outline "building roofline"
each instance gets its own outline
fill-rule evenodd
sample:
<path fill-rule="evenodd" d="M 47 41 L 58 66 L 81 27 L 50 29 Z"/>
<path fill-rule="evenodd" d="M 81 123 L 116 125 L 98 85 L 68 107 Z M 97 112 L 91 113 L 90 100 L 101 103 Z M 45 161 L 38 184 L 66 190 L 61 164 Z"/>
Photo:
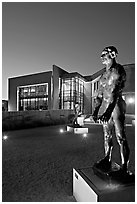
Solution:
<path fill-rule="evenodd" d="M 84 76 L 84 78 L 88 79 L 86 80 L 88 81 L 92 81 L 93 80 L 102 74 L 105 70 L 105 68 L 102 68 L 102 69 L 91 75 Z"/>
<path fill-rule="evenodd" d="M 128 66 L 135 65 L 135 63 L 131 63 L 127 64 L 123 64 L 122 66 Z M 130 66 L 130 68 L 131 68 L 131 67 Z M 133 67 L 132 66 L 132 68 L 133 68 Z"/>
<path fill-rule="evenodd" d="M 43 74 L 46 73 L 44 74 L 48 73 L 52 73 L 52 71 L 45 71 L 47 72 L 41 71 L 43 72 L 40 72 L 29 74 L 17 76 L 13 77 L 9 77 L 8 79 L 12 79 L 25 77 L 35 75 Z"/>
<path fill-rule="evenodd" d="M 63 71 L 67 73 L 70 73 L 64 69 L 65 68 L 60 67 L 57 65 L 53 64 L 52 68 L 53 66 L 54 68 L 54 66 Z"/>
<path fill-rule="evenodd" d="M 62 78 L 68 78 L 66 77 L 70 78 L 68 77 L 73 77 L 77 76 L 81 78 L 82 80 L 87 81 L 86 78 L 77 72 L 70 72 L 72 73 L 67 73 L 63 74 Z"/>

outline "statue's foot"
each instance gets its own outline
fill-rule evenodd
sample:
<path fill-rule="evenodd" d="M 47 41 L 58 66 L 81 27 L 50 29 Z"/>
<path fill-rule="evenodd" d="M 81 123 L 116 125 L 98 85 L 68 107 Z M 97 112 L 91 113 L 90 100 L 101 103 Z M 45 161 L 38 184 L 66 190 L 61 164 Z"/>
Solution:
<path fill-rule="evenodd" d="M 109 171 L 111 168 L 111 161 L 109 161 L 108 157 L 107 157 L 103 158 L 103 159 L 99 161 L 95 164 L 96 168 L 100 168 L 98 169 L 105 171 Z"/>
<path fill-rule="evenodd" d="M 124 173 L 128 173 L 129 171 L 128 172 L 128 167 L 127 163 L 123 164 L 122 163 L 120 170 Z"/>

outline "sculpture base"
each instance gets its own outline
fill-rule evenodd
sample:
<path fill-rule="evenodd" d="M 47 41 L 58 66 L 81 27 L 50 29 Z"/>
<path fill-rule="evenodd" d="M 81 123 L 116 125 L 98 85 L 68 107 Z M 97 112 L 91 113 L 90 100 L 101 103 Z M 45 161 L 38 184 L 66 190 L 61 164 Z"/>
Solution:
<path fill-rule="evenodd" d="M 67 130 L 68 132 L 72 132 L 76 134 L 81 134 L 88 133 L 88 128 L 83 127 L 76 125 L 78 126 L 67 126 Z"/>
<path fill-rule="evenodd" d="M 120 167 L 117 163 L 113 162 L 112 163 L 110 170 L 106 171 L 103 171 L 103 169 L 98 168 L 95 163 L 92 168 L 93 168 L 94 174 L 95 174 L 104 180 L 108 181 L 109 182 L 115 182 L 115 181 L 119 182 L 119 183 L 124 185 L 125 184 L 130 184 L 135 182 L 135 175 L 131 172 L 126 172 L 122 171 Z"/>
<path fill-rule="evenodd" d="M 135 202 L 135 185 L 134 183 L 122 184 L 117 181 L 110 181 L 104 180 L 95 174 L 92 167 L 88 167 L 84 168 L 78 169 L 73 169 L 73 195 L 78 202 Z"/>

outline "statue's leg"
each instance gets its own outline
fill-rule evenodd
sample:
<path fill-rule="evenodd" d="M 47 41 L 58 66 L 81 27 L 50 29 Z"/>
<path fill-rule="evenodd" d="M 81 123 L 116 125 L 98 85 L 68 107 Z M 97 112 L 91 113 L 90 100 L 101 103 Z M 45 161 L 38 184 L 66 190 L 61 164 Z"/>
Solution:
<path fill-rule="evenodd" d="M 111 161 L 112 151 L 113 148 L 112 135 L 113 122 L 111 118 L 108 122 L 109 123 L 103 124 L 104 139 L 104 143 L 105 157 L 108 158 L 109 161 Z"/>
<path fill-rule="evenodd" d="M 78 114 L 76 117 L 76 123 L 78 126 Z"/>
<path fill-rule="evenodd" d="M 75 116 L 72 121 L 72 125 L 74 126 L 75 122 Z"/>
<path fill-rule="evenodd" d="M 105 157 L 99 161 L 95 164 L 96 167 L 103 170 L 104 171 L 109 171 L 111 167 L 111 157 L 113 145 L 112 140 L 112 133 L 113 123 L 111 118 L 107 124 L 103 124 L 104 138 L 104 143 Z"/>
<path fill-rule="evenodd" d="M 120 147 L 120 151 L 122 166 L 121 168 L 125 171 L 127 171 L 128 168 L 129 158 L 130 151 L 126 137 L 125 128 L 125 106 L 124 101 L 121 100 L 116 106 L 114 110 L 113 118 L 114 122 L 115 130 L 117 141 Z"/>
<path fill-rule="evenodd" d="M 72 122 L 72 124 L 73 126 L 78 125 L 78 114 L 75 114 L 75 116 Z"/>

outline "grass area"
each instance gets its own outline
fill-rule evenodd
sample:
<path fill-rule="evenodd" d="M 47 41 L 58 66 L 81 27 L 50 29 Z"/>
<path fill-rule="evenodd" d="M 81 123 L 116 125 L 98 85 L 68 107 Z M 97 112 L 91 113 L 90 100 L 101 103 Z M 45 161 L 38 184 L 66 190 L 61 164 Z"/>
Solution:
<path fill-rule="evenodd" d="M 83 138 L 81 134 L 75 134 L 66 132 L 60 133 L 59 131 L 61 127 L 65 128 L 65 126 L 41 127 L 37 128 L 3 132 L 3 134 L 8 136 L 8 140 L 3 141 L 2 156 L 2 182 L 3 186 L 2 188 L 3 192 L 2 201 L 7 202 L 74 202 L 75 200 L 72 195 L 72 168 L 80 168 L 92 166 L 95 162 L 103 157 L 103 138 L 102 127 L 97 125 L 92 125 L 89 129 L 88 138 Z M 129 169 L 134 172 L 135 160 L 134 151 L 135 153 L 135 129 L 132 127 L 127 127 L 127 136 L 131 152 L 130 155 L 130 160 Z M 120 162 L 120 157 L 117 151 L 119 152 L 118 145 L 116 145 L 113 152 L 113 160 Z M 114 139 L 114 143 L 116 143 L 115 138 Z"/>

